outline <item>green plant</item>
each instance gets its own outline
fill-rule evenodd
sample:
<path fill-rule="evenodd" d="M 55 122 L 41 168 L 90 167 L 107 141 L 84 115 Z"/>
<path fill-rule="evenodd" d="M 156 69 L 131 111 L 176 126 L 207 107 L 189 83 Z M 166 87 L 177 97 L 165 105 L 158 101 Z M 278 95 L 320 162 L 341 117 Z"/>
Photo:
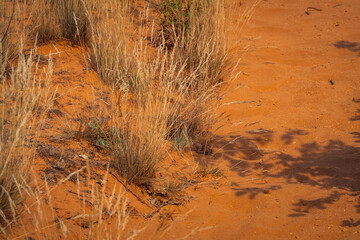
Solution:
<path fill-rule="evenodd" d="M 103 124 L 104 126 L 105 119 L 103 118 L 100 120 L 94 118 L 92 122 L 88 123 L 88 135 L 94 139 L 97 146 L 105 148 L 110 148 L 112 147 L 111 140 L 115 135 L 116 137 L 116 132 L 114 128 L 112 132 L 110 132 L 105 130 Z"/>
<path fill-rule="evenodd" d="M 163 189 L 167 195 L 168 198 L 170 199 L 174 199 L 178 198 L 181 193 L 184 189 L 185 187 L 183 183 L 174 181 L 171 180 L 164 184 Z"/>
<path fill-rule="evenodd" d="M 191 1 L 189 0 L 184 1 L 176 0 L 164 0 L 159 5 L 160 11 L 162 14 L 162 19 L 160 24 L 164 38 L 166 41 L 166 45 L 173 47 L 176 41 L 177 36 L 181 36 L 184 31 L 184 35 L 188 31 L 191 12 Z"/>
<path fill-rule="evenodd" d="M 223 176 L 223 171 L 219 168 L 217 167 L 213 168 L 209 168 L 206 166 L 204 167 L 203 168 L 203 169 L 197 172 L 201 177 L 204 177 L 210 175 L 214 176 L 219 177 Z"/>

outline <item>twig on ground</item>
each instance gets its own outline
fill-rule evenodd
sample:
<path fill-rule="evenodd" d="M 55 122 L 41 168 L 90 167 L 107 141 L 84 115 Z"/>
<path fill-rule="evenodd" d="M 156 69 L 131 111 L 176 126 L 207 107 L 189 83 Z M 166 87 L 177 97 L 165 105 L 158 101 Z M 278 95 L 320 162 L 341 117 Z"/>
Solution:
<path fill-rule="evenodd" d="M 140 197 L 131 190 L 127 185 L 127 184 L 120 180 L 115 174 L 110 171 L 109 173 L 120 183 L 124 186 L 127 191 L 131 193 L 131 194 L 137 198 L 137 200 L 144 204 L 150 208 L 153 208 L 153 206 L 151 206 L 140 198 Z"/>
<path fill-rule="evenodd" d="M 241 104 L 252 103 L 256 103 L 256 101 L 250 100 L 248 101 L 236 101 L 228 103 L 224 103 L 223 106 L 235 104 Z"/>

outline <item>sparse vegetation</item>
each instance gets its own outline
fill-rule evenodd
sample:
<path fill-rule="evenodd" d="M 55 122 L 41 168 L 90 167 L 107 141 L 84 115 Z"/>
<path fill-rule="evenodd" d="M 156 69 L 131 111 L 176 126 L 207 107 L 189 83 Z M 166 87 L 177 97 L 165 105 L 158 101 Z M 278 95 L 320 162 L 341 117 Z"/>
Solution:
<path fill-rule="evenodd" d="M 27 173 L 33 159 L 36 141 L 36 131 L 38 120 L 41 119 L 42 112 L 46 112 L 47 108 L 51 105 L 52 97 L 49 91 L 49 82 L 51 79 L 51 59 L 49 63 L 49 70 L 44 79 L 38 79 L 38 71 L 34 64 L 35 50 L 31 50 L 27 58 L 22 54 L 18 54 L 17 67 L 12 70 L 8 76 L 4 73 L 5 69 L 4 66 L 1 71 L 1 88 L 2 92 L 0 109 L 1 113 L 0 120 L 0 165 L 1 169 L 0 174 L 0 210 L 1 222 L 6 222 L 10 216 L 15 217 L 17 205 L 22 200 L 20 196 L 21 186 L 23 182 L 29 177 Z"/>
<path fill-rule="evenodd" d="M 135 81 L 136 76 L 134 76 L 135 68 L 135 64 L 133 61 L 133 56 L 131 55 L 129 30 L 128 29 L 130 25 L 129 5 L 129 1 L 118 1 L 112 0 L 97 7 L 97 13 L 92 16 L 91 12 L 88 12 L 88 17 L 92 28 L 90 50 L 90 63 L 92 67 L 96 71 L 103 81 L 117 88 L 127 86 Z M 115 9 L 110 12 L 109 9 Z"/>
<path fill-rule="evenodd" d="M 185 189 L 185 186 L 180 182 L 170 181 L 164 184 L 163 189 L 166 193 L 170 199 L 176 199 L 180 196 L 181 192 Z"/>
<path fill-rule="evenodd" d="M 0 0 L 0 65 L 2 74 L 8 74 L 11 70 L 11 63 L 16 60 L 18 54 L 20 50 L 26 42 L 29 29 L 26 29 L 26 20 L 24 17 L 26 11 L 26 7 L 21 5 L 18 1 L 10 1 Z"/>
<path fill-rule="evenodd" d="M 180 59 L 181 63 L 186 64 L 190 73 L 195 71 L 198 75 L 198 80 L 193 83 L 196 90 L 200 91 L 218 84 L 221 80 L 221 74 L 225 66 L 225 58 L 227 53 L 224 34 L 225 20 L 223 1 L 221 0 L 180 1 L 174 0 L 167 0 L 160 3 L 160 8 L 163 15 L 161 25 L 162 29 L 162 33 L 165 39 L 166 45 L 175 49 L 176 54 Z"/>
<path fill-rule="evenodd" d="M 34 6 L 33 12 L 35 28 L 34 34 L 39 39 L 39 43 L 43 43 L 61 37 L 69 40 L 76 44 L 89 44 L 91 37 L 90 21 L 87 13 L 88 9 L 91 9 L 91 1 L 87 0 L 73 0 L 69 1 L 55 0 L 50 1 L 46 0 L 38 0 L 34 2 L 33 8 Z"/>
<path fill-rule="evenodd" d="M 225 65 L 226 49 L 223 33 L 222 21 L 223 17 L 222 0 L 180 1 L 166 0 L 159 3 L 154 11 L 159 11 L 162 15 L 159 25 L 140 20 L 139 26 L 134 26 L 133 18 L 145 18 L 146 14 L 137 16 L 131 5 L 132 1 L 118 1 L 112 0 L 102 4 L 98 1 L 82 0 L 61 1 L 36 0 L 33 4 L 30 18 L 34 42 L 25 42 L 29 45 L 65 39 L 81 46 L 88 57 L 85 70 L 94 69 L 102 81 L 110 87 L 110 100 L 107 104 L 107 117 L 97 116 L 87 123 L 87 128 L 76 131 L 79 135 L 87 138 L 91 143 L 109 153 L 111 159 L 108 166 L 132 184 L 149 188 L 156 177 L 158 165 L 166 157 L 165 153 L 175 149 L 182 153 L 187 148 L 195 144 L 200 145 L 201 150 L 211 148 L 212 141 L 211 131 L 216 119 L 215 113 L 219 105 L 219 90 L 221 74 Z M 38 66 L 40 59 L 35 50 L 26 51 L 19 47 L 20 32 L 14 31 L 8 8 L 1 10 L 0 17 L 2 22 L 0 30 L 5 33 L 0 46 L 2 90 L 0 129 L 1 133 L 0 152 L 1 158 L 0 187 L 0 217 L 7 227 L 1 229 L 4 234 L 12 223 L 10 215 L 16 220 L 17 206 L 26 195 L 36 201 L 38 208 L 36 214 L 26 207 L 28 214 L 34 219 L 37 233 L 48 227 L 48 218 L 41 219 L 43 201 L 39 191 L 35 194 L 27 183 L 29 169 L 35 154 L 37 136 L 41 133 L 38 127 L 42 114 L 47 112 L 55 93 L 49 91 L 49 83 L 52 72 L 52 61 L 49 53 L 44 78 L 40 77 Z M 126 206 L 114 195 L 110 196 L 112 200 L 116 199 L 114 204 L 109 200 L 110 207 L 104 208 L 105 194 L 105 186 L 100 195 L 95 195 L 99 192 L 93 184 L 91 201 L 93 215 L 83 213 L 89 220 L 89 239 L 99 239 L 108 233 L 105 224 L 101 225 L 103 214 L 125 216 L 119 209 Z M 152 42 L 143 39 L 151 23 L 151 28 L 158 28 L 161 38 L 156 48 L 149 49 Z M 183 188 L 180 184 L 170 182 L 163 188 L 170 198 L 175 198 Z M 65 222 L 54 215 L 53 210 L 50 210 L 62 232 L 62 237 L 67 237 L 69 225 L 75 218 Z M 4 30 L 6 21 L 10 22 L 10 31 Z M 10 2 L 1 1 L 1 5 L 10 6 Z M 51 200 L 50 194 L 51 190 L 47 189 L 47 198 Z M 14 1 L 14 8 L 19 5 L 19 1 Z M 86 198 L 78 193 L 78 198 Z M 11 68 L 10 74 L 4 74 Z M 90 216 L 97 216 L 96 221 Z M 45 176 L 44 183 L 48 187 Z"/>
<path fill-rule="evenodd" d="M 199 170 L 197 173 L 202 177 L 206 177 L 205 176 L 211 175 L 215 177 L 219 177 L 223 176 L 223 172 L 220 168 L 216 167 L 214 168 L 210 168 L 207 166 L 206 166 L 201 169 L 203 170 Z"/>

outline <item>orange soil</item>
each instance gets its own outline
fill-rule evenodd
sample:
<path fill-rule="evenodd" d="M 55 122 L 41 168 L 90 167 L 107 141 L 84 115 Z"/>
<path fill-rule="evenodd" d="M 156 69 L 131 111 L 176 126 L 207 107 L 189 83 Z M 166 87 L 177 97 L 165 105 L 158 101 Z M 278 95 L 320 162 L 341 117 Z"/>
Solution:
<path fill-rule="evenodd" d="M 294 1 L 268 0 L 259 2 L 249 23 L 242 28 L 229 28 L 231 62 L 241 58 L 239 69 L 242 73 L 236 80 L 228 84 L 229 93 L 225 96 L 224 103 L 255 101 L 250 103 L 225 105 L 220 110 L 230 114 L 226 125 L 218 133 L 217 153 L 208 160 L 215 166 L 220 166 L 226 177 L 226 182 L 214 187 L 206 187 L 190 192 L 200 198 L 189 203 L 183 213 L 193 210 L 178 221 L 163 235 L 164 239 L 181 237 L 195 239 L 360 239 L 360 129 L 359 112 L 360 84 L 359 80 L 360 52 L 360 6 L 356 0 L 340 1 Z M 233 11 L 240 12 L 251 1 L 243 1 L 243 5 Z M 309 10 L 309 16 L 304 11 L 309 7 L 319 8 L 323 11 Z M 333 80 L 334 86 L 328 81 Z"/>
<path fill-rule="evenodd" d="M 224 177 L 209 177 L 186 189 L 186 194 L 190 200 L 181 206 L 168 206 L 160 216 L 149 221 L 141 217 L 131 217 L 127 230 L 132 230 L 140 221 L 148 227 L 137 236 L 141 239 L 354 239 L 360 239 L 360 92 L 359 72 L 360 60 L 360 5 L 357 0 L 296 1 L 264 0 L 258 4 L 252 17 L 245 14 L 244 18 L 252 20 L 243 27 L 229 27 L 228 36 L 231 53 L 228 60 L 233 63 L 242 58 L 237 70 L 242 73 L 233 81 L 229 82 L 230 76 L 225 76 L 225 88 L 228 92 L 219 113 L 225 111 L 229 116 L 225 121 L 225 126 L 216 132 L 216 141 L 213 156 L 191 155 L 196 162 L 208 161 L 210 166 L 222 168 Z M 87 142 L 67 139 L 64 130 L 77 130 L 81 119 L 90 119 L 104 109 L 95 106 L 107 101 L 106 97 L 98 94 L 107 87 L 101 85 L 95 73 L 88 70 L 86 57 L 81 50 L 65 42 L 56 44 L 56 50 L 52 45 L 40 47 L 37 54 L 62 52 L 54 57 L 54 77 L 53 86 L 58 88 L 58 94 L 53 109 L 49 114 L 50 119 L 44 126 L 38 158 L 34 165 L 39 173 L 52 164 L 57 164 L 56 169 L 75 170 L 87 163 L 79 155 L 85 155 L 101 165 L 108 158 Z M 58 188 L 52 196 L 57 216 L 65 218 L 75 214 L 80 204 L 76 197 L 76 185 L 70 182 Z M 168 160 L 160 167 L 162 172 L 173 171 L 173 178 L 184 178 L 193 172 L 193 164 L 187 164 L 180 156 Z M 145 214 L 153 211 L 128 193 L 131 207 Z M 233 12 L 243 12 L 249 1 L 242 1 L 242 5 L 232 3 Z M 50 181 L 66 176 L 64 172 L 47 172 Z M 309 7 L 319 8 L 323 11 L 309 10 L 309 15 L 304 12 Z M 83 234 L 80 224 L 72 232 Z M 64 156 L 65 162 L 56 160 L 57 155 Z M 117 181 L 110 177 L 109 187 Z M 143 194 L 140 189 L 132 188 L 137 194 Z M 174 170 L 181 165 L 181 175 Z M 229 19 L 236 19 L 238 14 L 232 14 Z"/>

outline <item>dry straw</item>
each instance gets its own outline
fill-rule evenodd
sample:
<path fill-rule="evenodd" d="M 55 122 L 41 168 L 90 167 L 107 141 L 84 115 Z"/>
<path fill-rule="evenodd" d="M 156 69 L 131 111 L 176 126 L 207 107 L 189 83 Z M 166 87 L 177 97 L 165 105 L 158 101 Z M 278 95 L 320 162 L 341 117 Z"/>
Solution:
<path fill-rule="evenodd" d="M 200 145 L 202 149 L 210 149 L 213 141 L 211 131 L 217 119 L 216 112 L 220 104 L 219 88 L 226 63 L 227 50 L 224 37 L 224 8 L 222 0 L 185 1 L 180 9 L 163 8 L 159 2 L 155 9 L 147 5 L 138 22 L 139 26 L 134 26 L 133 20 L 139 17 L 132 5 L 132 1 L 122 1 L 110 0 L 105 3 L 89 0 L 54 1 L 44 0 L 37 0 L 32 8 L 33 36 L 41 43 L 64 38 L 82 46 L 89 56 L 89 63 L 104 83 L 109 85 L 111 89 L 108 115 L 110 119 L 108 123 L 96 127 L 97 134 L 93 135 L 93 141 L 107 149 L 112 157 L 109 167 L 115 170 L 130 183 L 149 187 L 155 178 L 158 165 L 163 159 L 170 146 L 180 152 L 192 145 Z M 5 236 L 13 224 L 25 224 L 17 218 L 19 200 L 26 196 L 34 202 L 23 206 L 32 221 L 34 231 L 25 229 L 21 237 L 42 236 L 57 238 L 55 228 L 61 229 L 61 235 L 66 238 L 71 236 L 71 226 L 77 218 L 87 219 L 89 224 L 85 234 L 90 239 L 111 239 L 121 237 L 109 229 L 107 223 L 103 219 L 105 213 L 109 219 L 117 217 L 118 223 L 114 229 L 123 230 L 123 225 L 126 221 L 125 202 L 122 193 L 115 186 L 110 197 L 106 196 L 105 187 L 99 188 L 93 183 L 89 183 L 91 198 L 83 201 L 83 213 L 67 220 L 57 218 L 57 223 L 51 222 L 55 216 L 53 209 L 54 188 L 48 187 L 46 179 L 42 184 L 36 182 L 37 176 L 31 176 L 35 189 L 25 182 L 30 178 L 27 174 L 34 157 L 35 144 L 42 113 L 45 113 L 51 104 L 52 96 L 49 92 L 49 84 L 52 72 L 52 62 L 50 58 L 46 71 L 41 75 L 38 69 L 35 49 L 25 54 L 18 43 L 9 40 L 9 42 L 1 41 L 0 52 L 2 61 L 1 70 L 1 84 L 2 96 L 0 104 L 1 115 L 0 128 L 1 133 L 0 152 L 1 158 L 0 187 L 0 217 L 2 221 L 2 232 Z M 162 24 L 146 21 L 150 11 L 155 11 Z M 170 14 L 179 14 L 181 21 L 167 23 L 162 20 Z M 11 15 L 7 9 L 1 9 L 0 19 L 6 22 Z M 150 28 L 154 29 L 157 25 L 160 31 L 151 31 L 152 35 L 147 38 L 159 42 L 150 42 L 144 38 Z M 86 199 L 79 189 L 77 198 Z M 159 1 L 172 4 L 178 2 L 173 0 Z M 93 208 L 84 207 L 89 200 Z M 43 205 L 46 198 L 50 206 Z M 94 130 L 94 125 L 89 124 L 90 130 Z M 107 181 L 107 172 L 103 181 Z M 82 188 L 78 180 L 78 189 Z M 12 70 L 8 71 L 10 65 Z"/>

